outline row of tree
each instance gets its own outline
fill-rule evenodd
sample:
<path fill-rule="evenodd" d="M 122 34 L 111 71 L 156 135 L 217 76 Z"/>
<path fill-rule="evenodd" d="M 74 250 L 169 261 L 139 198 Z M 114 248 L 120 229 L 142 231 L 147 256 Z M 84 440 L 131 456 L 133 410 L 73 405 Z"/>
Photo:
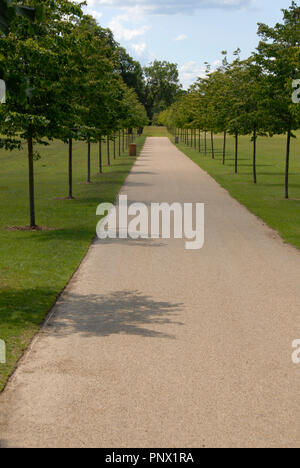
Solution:
<path fill-rule="evenodd" d="M 72 181 L 72 161 L 73 141 L 78 140 L 87 142 L 88 168 L 88 180 L 90 180 L 90 165 L 91 143 L 99 143 L 99 172 L 102 172 L 102 160 L 101 141 L 105 138 L 112 141 L 126 129 L 142 127 L 148 123 L 146 111 L 138 97 L 138 83 L 132 79 L 136 74 L 135 70 L 129 71 L 133 60 L 114 40 L 111 31 L 101 28 L 91 16 L 84 15 L 80 4 L 74 1 L 64 0 L 24 0 L 20 8 L 17 3 L 10 0 L 0 0 L 0 78 L 5 82 L 7 93 L 5 104 L 0 106 L 0 145 L 9 150 L 20 148 L 26 143 L 28 151 L 30 206 L 30 226 L 36 228 L 34 188 L 34 160 L 38 155 L 34 147 L 38 144 L 47 144 L 55 138 L 69 144 L 69 197 L 73 198 Z"/>
<path fill-rule="evenodd" d="M 285 197 L 289 199 L 289 174 L 291 138 L 295 137 L 294 131 L 300 128 L 300 107 L 292 102 L 293 83 L 296 78 L 300 78 L 300 6 L 293 1 L 289 9 L 283 10 L 283 23 L 276 24 L 273 28 L 263 24 L 259 24 L 258 33 L 260 37 L 260 41 L 255 53 L 246 60 L 240 60 L 240 50 L 235 51 L 235 57 L 233 63 L 228 63 L 226 51 L 222 52 L 223 56 L 222 66 L 213 72 L 208 65 L 206 78 L 199 78 L 195 84 L 170 107 L 161 113 L 159 119 L 160 123 L 174 129 L 187 141 L 187 133 L 189 129 L 193 141 L 197 132 L 200 143 L 201 130 L 205 135 L 205 149 L 207 132 L 211 132 L 212 150 L 212 157 L 214 158 L 213 134 L 223 132 L 224 136 L 223 153 L 223 164 L 225 164 L 227 134 L 234 135 L 235 141 L 235 172 L 238 173 L 239 135 L 250 135 L 253 143 L 253 181 L 257 184 L 257 170 L 256 166 L 257 146 L 257 140 L 259 136 L 282 134 L 287 134 L 285 189 Z"/>

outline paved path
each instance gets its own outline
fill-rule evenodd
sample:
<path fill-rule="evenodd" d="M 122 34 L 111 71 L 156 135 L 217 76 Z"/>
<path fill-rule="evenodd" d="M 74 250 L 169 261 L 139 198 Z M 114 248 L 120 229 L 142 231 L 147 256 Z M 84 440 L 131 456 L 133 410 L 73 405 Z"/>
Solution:
<path fill-rule="evenodd" d="M 183 241 L 95 241 L 82 265 L 54 310 L 54 316 L 32 345 L 0 400 L 1 438 L 3 446 L 40 447 L 224 447 L 300 446 L 300 367 L 291 363 L 292 341 L 300 336 L 300 255 L 235 201 L 207 175 L 165 139 L 149 138 L 123 190 L 131 200 L 147 202 L 161 201 L 206 202 L 206 244 L 202 251 L 185 251 Z"/>

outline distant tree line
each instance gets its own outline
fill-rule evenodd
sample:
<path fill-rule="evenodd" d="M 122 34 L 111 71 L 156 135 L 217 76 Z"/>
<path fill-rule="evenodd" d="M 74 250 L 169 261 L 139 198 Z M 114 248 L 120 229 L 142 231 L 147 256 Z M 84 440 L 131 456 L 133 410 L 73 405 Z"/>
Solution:
<path fill-rule="evenodd" d="M 238 173 L 239 139 L 240 135 L 251 135 L 253 147 L 253 182 L 257 184 L 257 140 L 259 136 L 286 134 L 287 141 L 286 146 L 285 196 L 289 199 L 289 175 L 291 139 L 295 137 L 295 131 L 300 128 L 300 106 L 292 101 L 293 90 L 296 80 L 300 78 L 300 7 L 294 0 L 289 9 L 283 10 L 283 22 L 271 27 L 264 24 L 259 24 L 258 31 L 260 42 L 255 52 L 246 60 L 241 60 L 239 49 L 235 51 L 234 61 L 229 64 L 226 51 L 222 52 L 223 56 L 222 66 L 213 72 L 208 65 L 206 76 L 199 79 L 166 110 L 159 115 L 159 122 L 174 130 L 186 143 L 194 145 L 197 138 L 197 149 L 201 151 L 201 136 L 203 136 L 204 153 L 207 153 L 207 133 L 210 132 L 212 156 L 214 159 L 214 133 L 224 132 L 223 149 L 223 164 L 225 164 L 227 135 L 233 135 L 235 139 L 235 172 Z"/>
<path fill-rule="evenodd" d="M 68 143 L 69 173 L 69 198 L 73 198 L 72 167 L 73 140 L 78 140 L 87 142 L 88 172 L 88 181 L 90 181 L 90 157 L 91 143 L 99 143 L 99 172 L 102 172 L 102 158 L 101 143 L 104 138 L 113 141 L 126 129 L 139 128 L 148 124 L 148 118 L 144 107 L 139 98 L 139 78 L 130 56 L 115 41 L 110 30 L 101 28 L 92 16 L 84 15 L 80 5 L 76 1 L 62 0 L 24 0 L 21 6 L 16 2 L 9 0 L 0 0 L 0 79 L 5 82 L 7 94 L 4 105 L 0 105 L 0 146 L 8 150 L 19 149 L 26 143 L 28 153 L 30 206 L 30 227 L 36 228 L 34 185 L 34 161 L 38 156 L 34 146 L 38 144 L 48 144 L 53 138 Z"/>
<path fill-rule="evenodd" d="M 132 128 L 140 129 L 157 118 L 160 112 L 172 104 L 181 91 L 177 65 L 156 61 L 143 69 L 115 40 L 112 32 L 99 26 L 94 18 L 83 13 L 82 4 L 72 0 L 0 0 L 0 79 L 4 81 L 7 93 L 5 103 L 0 106 L 0 147 L 10 150 L 23 147 L 26 141 L 28 153 L 30 204 L 30 224 L 33 229 L 36 225 L 34 189 L 34 161 L 38 156 L 34 146 L 47 143 L 56 138 L 68 144 L 69 172 L 69 198 L 73 198 L 72 165 L 73 141 L 78 140 L 87 142 L 88 182 L 90 181 L 90 163 L 91 143 L 99 143 L 99 173 L 103 172 L 101 141 L 107 141 L 108 159 L 110 165 L 110 140 L 115 147 L 116 135 L 124 150 L 124 132 L 132 134 Z"/>

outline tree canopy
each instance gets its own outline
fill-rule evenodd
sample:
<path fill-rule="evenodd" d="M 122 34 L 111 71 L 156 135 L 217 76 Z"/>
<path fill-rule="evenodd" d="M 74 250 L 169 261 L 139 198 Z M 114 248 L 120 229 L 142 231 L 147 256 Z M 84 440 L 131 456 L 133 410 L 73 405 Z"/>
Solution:
<path fill-rule="evenodd" d="M 24 0 L 22 5 L 10 0 L 0 0 L 0 79 L 5 82 L 7 93 L 5 104 L 0 106 L 0 131 L 3 136 L 0 141 L 0 145 L 8 149 L 19 148 L 26 142 L 28 150 L 30 205 L 30 225 L 35 228 L 34 181 L 34 159 L 38 156 L 34 148 L 37 143 L 49 144 L 50 139 L 58 138 L 69 142 L 70 152 L 69 177 L 71 185 L 72 168 L 71 159 L 72 138 L 87 141 L 101 141 L 102 136 L 107 135 L 110 139 L 117 130 L 128 127 L 142 127 L 148 123 L 146 112 L 141 103 L 143 92 L 142 68 L 118 44 L 109 30 L 101 28 L 92 17 L 83 14 L 82 5 L 75 1 L 69 0 Z"/>
<path fill-rule="evenodd" d="M 223 51 L 223 61 L 222 66 L 212 72 L 209 66 L 205 78 L 200 78 L 193 84 L 185 95 L 179 95 L 175 103 L 161 113 L 159 119 L 161 123 L 173 128 L 188 129 L 198 129 L 203 131 L 224 132 L 224 145 L 226 145 L 226 134 L 229 133 L 235 136 L 236 141 L 235 154 L 235 172 L 238 172 L 238 141 L 239 135 L 250 135 L 253 143 L 253 180 L 257 183 L 256 168 L 256 142 L 259 135 L 287 134 L 285 188 L 285 197 L 289 198 L 289 172 L 290 140 L 295 136 L 293 132 L 300 128 L 300 106 L 292 100 L 294 86 L 300 78 L 300 7 L 293 1 L 289 9 L 283 10 L 283 21 L 272 27 L 260 23 L 257 28 L 260 41 L 256 50 L 247 60 L 240 60 L 240 50 L 235 50 L 233 63 L 228 63 L 227 52 Z"/>

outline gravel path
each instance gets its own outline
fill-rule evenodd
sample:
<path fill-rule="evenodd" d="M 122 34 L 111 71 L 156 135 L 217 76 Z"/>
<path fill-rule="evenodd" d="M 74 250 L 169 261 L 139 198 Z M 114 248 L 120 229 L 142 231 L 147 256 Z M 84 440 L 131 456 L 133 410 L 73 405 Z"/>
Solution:
<path fill-rule="evenodd" d="M 283 244 L 279 237 L 234 200 L 212 179 L 172 145 L 167 138 L 148 138 L 142 154 L 136 163 L 122 191 L 131 201 L 156 202 L 206 202 L 206 246 L 197 252 L 184 250 L 184 240 L 124 240 L 96 241 L 64 294 L 54 309 L 54 314 L 33 343 L 0 399 L 1 445 L 5 447 L 140 447 L 170 448 L 215 447 L 300 447 L 300 367 L 291 362 L 292 341 L 300 337 L 300 255 L 296 250 Z"/>

